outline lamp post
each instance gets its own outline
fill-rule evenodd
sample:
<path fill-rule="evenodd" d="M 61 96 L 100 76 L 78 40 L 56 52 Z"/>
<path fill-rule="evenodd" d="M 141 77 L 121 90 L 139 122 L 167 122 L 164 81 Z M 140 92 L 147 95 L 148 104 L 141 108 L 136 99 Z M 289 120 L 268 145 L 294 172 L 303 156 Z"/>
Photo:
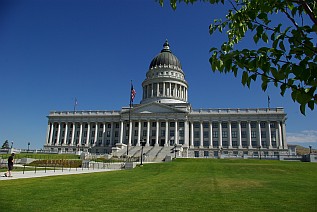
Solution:
<path fill-rule="evenodd" d="M 309 148 L 310 150 L 309 154 L 313 153 L 312 152 L 312 146 L 310 144 Z"/>
<path fill-rule="evenodd" d="M 143 147 L 145 146 L 146 142 L 144 139 L 140 142 L 141 146 L 141 164 L 140 164 L 142 167 L 143 163 Z"/>
<path fill-rule="evenodd" d="M 174 146 L 175 158 L 176 160 L 176 158 L 177 154 L 176 156 L 177 148 L 176 150 L 177 144 L 175 142 Z"/>
<path fill-rule="evenodd" d="M 259 158 L 261 161 L 261 146 L 257 147 L 259 148 Z"/>
<path fill-rule="evenodd" d="M 28 142 L 27 157 L 28 157 L 29 150 L 30 142 Z"/>

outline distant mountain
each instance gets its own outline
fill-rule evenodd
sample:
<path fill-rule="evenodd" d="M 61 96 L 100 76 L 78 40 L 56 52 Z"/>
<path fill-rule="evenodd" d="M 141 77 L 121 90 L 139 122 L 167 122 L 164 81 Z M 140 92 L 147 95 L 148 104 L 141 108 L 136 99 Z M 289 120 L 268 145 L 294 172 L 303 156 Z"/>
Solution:
<path fill-rule="evenodd" d="M 296 145 L 296 149 L 297 155 L 303 155 L 308 154 L 310 153 L 310 149 L 299 145 Z M 317 150 L 316 149 L 312 149 L 312 153 L 317 153 Z"/>

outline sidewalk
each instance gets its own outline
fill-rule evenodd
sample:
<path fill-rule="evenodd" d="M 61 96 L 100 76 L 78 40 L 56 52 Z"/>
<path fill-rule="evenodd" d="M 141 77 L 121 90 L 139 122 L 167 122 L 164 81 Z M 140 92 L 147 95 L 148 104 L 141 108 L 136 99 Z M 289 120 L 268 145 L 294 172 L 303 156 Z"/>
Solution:
<path fill-rule="evenodd" d="M 1 173 L 0 181 L 5 180 L 11 180 L 27 178 L 32 178 L 45 177 L 52 176 L 65 175 L 78 174 L 93 173 L 98 172 L 115 171 L 115 169 L 95 169 L 89 168 L 91 169 L 86 168 L 82 169 L 82 168 L 73 168 L 69 169 L 65 168 L 62 170 L 63 169 L 49 170 L 39 170 L 27 171 L 26 170 L 23 174 L 23 171 L 13 171 L 12 173 L 12 177 L 4 177 L 4 173 L 5 172 Z"/>

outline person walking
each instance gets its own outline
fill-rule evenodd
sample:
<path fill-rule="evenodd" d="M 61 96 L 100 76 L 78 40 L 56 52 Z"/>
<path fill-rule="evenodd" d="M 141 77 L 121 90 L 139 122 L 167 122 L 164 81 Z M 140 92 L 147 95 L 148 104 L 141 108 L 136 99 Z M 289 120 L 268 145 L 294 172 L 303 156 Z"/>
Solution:
<path fill-rule="evenodd" d="M 15 154 L 13 152 L 10 157 L 9 155 L 8 162 L 8 170 L 6 174 L 4 175 L 7 177 L 12 177 L 12 174 L 11 173 L 13 169 L 13 162 Z"/>

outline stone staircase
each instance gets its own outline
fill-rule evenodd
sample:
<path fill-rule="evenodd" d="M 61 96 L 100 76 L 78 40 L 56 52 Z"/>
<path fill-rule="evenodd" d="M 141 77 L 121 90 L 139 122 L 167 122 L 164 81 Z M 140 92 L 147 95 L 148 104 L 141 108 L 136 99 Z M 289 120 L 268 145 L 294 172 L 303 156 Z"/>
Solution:
<path fill-rule="evenodd" d="M 146 162 L 160 162 L 164 161 L 165 157 L 168 156 L 174 157 L 174 147 L 151 146 L 150 146 L 146 146 L 143 148 L 144 160 Z M 141 151 L 142 147 L 140 146 L 132 146 L 134 147 L 129 147 L 129 154 L 130 158 L 131 156 L 137 158 L 141 156 Z M 115 153 L 116 156 L 119 157 L 126 157 L 127 149 L 126 145 L 125 147 L 124 147 Z"/>

